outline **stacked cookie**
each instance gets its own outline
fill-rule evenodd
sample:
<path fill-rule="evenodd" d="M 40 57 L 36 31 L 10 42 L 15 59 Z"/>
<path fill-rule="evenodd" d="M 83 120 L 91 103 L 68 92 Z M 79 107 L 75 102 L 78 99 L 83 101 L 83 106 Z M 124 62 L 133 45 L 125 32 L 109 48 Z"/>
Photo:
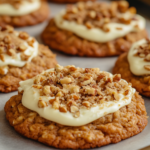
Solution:
<path fill-rule="evenodd" d="M 63 66 L 57 64 L 56 55 L 52 53 L 50 49 L 44 45 L 39 44 L 37 40 L 26 32 L 13 30 L 15 29 L 7 24 L 17 27 L 37 24 L 47 19 L 49 12 L 49 8 L 47 2 L 43 0 L 27 0 L 23 1 L 15 0 L 14 1 L 2 0 L 0 4 L 0 91 L 5 93 L 13 91 L 18 91 L 17 95 L 11 97 L 6 103 L 4 109 L 5 109 L 6 117 L 10 124 L 17 132 L 26 137 L 57 148 L 66 149 L 85 149 L 99 147 L 113 143 L 117 143 L 123 140 L 142 132 L 148 123 L 146 110 L 143 99 L 139 94 L 150 96 L 149 92 L 150 50 L 150 43 L 145 26 L 145 19 L 141 16 L 136 14 L 136 8 L 130 7 L 127 1 L 121 1 L 108 3 L 102 2 L 80 2 L 74 5 L 67 5 L 67 7 L 51 19 L 41 35 L 44 43 L 53 49 L 71 55 L 94 57 L 103 57 L 120 55 L 113 70 L 113 74 L 103 71 L 98 68 L 80 68 L 73 65 Z M 67 1 L 57 0 L 54 2 L 69 2 Z"/>

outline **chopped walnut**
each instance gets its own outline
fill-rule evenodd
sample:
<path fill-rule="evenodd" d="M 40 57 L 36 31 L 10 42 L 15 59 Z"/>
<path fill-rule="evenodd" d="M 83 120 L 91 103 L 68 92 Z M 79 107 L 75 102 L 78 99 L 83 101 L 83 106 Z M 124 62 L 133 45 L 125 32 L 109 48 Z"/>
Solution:
<path fill-rule="evenodd" d="M 0 75 L 5 75 L 7 73 L 8 67 L 9 66 L 2 66 L 4 67 L 0 67 Z"/>
<path fill-rule="evenodd" d="M 72 79 L 70 78 L 64 77 L 66 78 L 61 79 L 60 82 L 62 84 L 68 84 L 72 82 Z"/>
<path fill-rule="evenodd" d="M 2 27 L 1 31 L 5 31 L 9 33 L 13 33 L 14 29 L 12 26 L 7 25 L 7 26 Z"/>
<path fill-rule="evenodd" d="M 129 3 L 128 2 L 124 0 L 125 1 L 120 1 L 118 4 L 118 8 L 121 13 L 123 13 L 127 11 L 129 7 Z"/>
<path fill-rule="evenodd" d="M 8 53 L 8 55 L 12 56 L 16 56 L 16 51 L 13 49 L 9 49 L 7 53 Z"/>
<path fill-rule="evenodd" d="M 33 47 L 35 42 L 35 39 L 30 39 L 32 40 L 28 40 L 27 42 L 29 46 Z"/>
<path fill-rule="evenodd" d="M 48 103 L 42 100 L 39 100 L 38 102 L 38 106 L 39 108 L 43 108 L 49 105 L 46 104 Z"/>
<path fill-rule="evenodd" d="M 52 103 L 52 107 L 55 109 L 59 109 L 59 104 L 60 106 L 59 101 L 59 99 L 57 97 L 56 100 Z"/>
<path fill-rule="evenodd" d="M 28 48 L 26 46 L 22 44 L 22 46 L 21 44 L 18 48 L 19 51 L 23 52 Z"/>
<path fill-rule="evenodd" d="M 61 105 L 60 107 L 59 105 L 59 111 L 62 112 L 66 113 L 67 111 L 67 107 L 65 105 Z"/>
<path fill-rule="evenodd" d="M 150 65 L 145 65 L 144 68 L 149 71 L 150 71 Z"/>
<path fill-rule="evenodd" d="M 50 86 L 44 86 L 43 91 L 45 95 L 50 94 L 51 93 L 50 88 Z"/>
<path fill-rule="evenodd" d="M 4 42 L 4 43 L 8 44 L 11 43 L 11 37 L 7 35 L 8 36 L 5 36 L 3 40 Z"/>
<path fill-rule="evenodd" d="M 125 24 L 130 24 L 136 13 L 136 8 L 134 7 L 129 8 L 129 3 L 126 1 L 114 1 L 110 3 L 93 2 L 95 3 L 89 2 L 80 2 L 75 5 L 68 5 L 66 9 L 66 13 L 63 16 L 64 19 L 68 21 L 73 21 L 79 24 L 82 24 L 86 26 L 88 28 L 86 29 L 91 29 L 95 27 L 98 28 L 102 29 L 105 32 L 109 32 L 110 30 L 107 26 L 107 24 L 111 22 L 115 22 Z M 125 17 L 120 18 L 121 16 L 119 15 L 127 12 L 129 12 L 130 16 L 129 15 L 129 19 L 125 19 Z M 119 27 L 117 30 L 121 30 Z"/>
<path fill-rule="evenodd" d="M 4 63 L 5 60 L 5 56 L 2 54 L 0 54 L 0 58 Z"/>
<path fill-rule="evenodd" d="M 19 35 L 20 38 L 24 40 L 27 40 L 29 37 L 28 33 L 24 32 L 20 32 Z"/>
<path fill-rule="evenodd" d="M 3 61 L 5 61 L 5 55 L 8 55 L 12 57 L 12 59 L 15 59 L 18 53 L 19 53 L 21 58 L 23 61 L 27 61 L 28 60 L 30 56 L 26 55 L 24 52 L 27 50 L 28 46 L 28 42 L 25 40 L 28 40 L 29 36 L 26 32 L 20 32 L 14 31 L 14 28 L 10 26 L 7 26 L 0 28 L 0 59 Z M 30 40 L 32 41 L 31 37 Z"/>
<path fill-rule="evenodd" d="M 43 73 L 34 78 L 34 83 L 32 87 L 38 89 L 40 93 L 41 99 L 43 95 L 44 96 L 51 97 L 48 101 L 47 105 L 50 106 L 49 105 L 54 109 L 58 110 L 63 113 L 69 112 L 72 113 L 73 117 L 78 118 L 80 115 L 80 109 L 82 108 L 89 109 L 96 106 L 109 101 L 118 101 L 120 98 L 120 93 L 126 97 L 129 93 L 129 87 L 128 83 L 122 80 L 120 75 L 110 75 L 109 73 L 105 72 L 101 72 L 99 68 L 77 68 L 74 66 L 68 66 L 64 67 L 57 64 L 53 71 L 53 69 L 49 71 Z"/>
<path fill-rule="evenodd" d="M 21 56 L 21 60 L 26 61 L 28 60 L 30 56 L 25 54 L 26 53 L 21 53 L 20 58 Z"/>
<path fill-rule="evenodd" d="M 121 75 L 119 74 L 117 74 L 113 76 L 113 81 L 116 82 L 120 81 L 121 79 Z"/>
<path fill-rule="evenodd" d="M 136 52 L 137 51 L 134 55 L 135 57 L 139 57 L 145 61 L 148 62 L 150 62 L 150 42 L 148 39 L 146 43 L 135 48 Z M 149 69 L 150 69 L 149 65 L 145 65 L 144 68 L 149 71 L 150 71 Z"/>
<path fill-rule="evenodd" d="M 5 47 L 1 46 L 0 47 L 0 54 L 5 52 Z"/>
<path fill-rule="evenodd" d="M 74 113 L 78 111 L 79 110 L 77 106 L 71 106 L 70 109 L 71 112 Z"/>

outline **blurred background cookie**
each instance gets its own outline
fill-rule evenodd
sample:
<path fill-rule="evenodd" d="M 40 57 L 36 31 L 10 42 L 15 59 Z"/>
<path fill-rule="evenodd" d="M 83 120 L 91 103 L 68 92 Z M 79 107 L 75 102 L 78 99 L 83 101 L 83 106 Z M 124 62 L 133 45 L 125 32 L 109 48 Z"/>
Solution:
<path fill-rule="evenodd" d="M 118 55 L 129 50 L 130 46 L 135 42 L 139 40 L 147 37 L 147 33 L 145 29 L 145 19 L 141 16 L 136 14 L 136 9 L 133 7 L 129 7 L 128 1 L 120 1 L 118 2 L 107 3 L 95 2 L 80 2 L 75 5 L 68 5 L 66 9 L 62 11 L 52 19 L 50 20 L 48 25 L 45 29 L 42 34 L 42 38 L 45 44 L 49 45 L 52 48 L 63 52 L 67 54 L 83 56 L 98 57 L 102 57 Z"/>
<path fill-rule="evenodd" d="M 54 66 L 56 63 L 55 55 L 50 51 L 48 47 L 45 46 L 38 43 L 34 38 L 29 36 L 26 32 L 20 32 L 14 31 L 13 27 L 9 26 L 1 28 L 0 29 L 0 92 L 9 92 L 17 90 L 19 85 L 19 82 L 23 80 L 29 79 L 43 71 Z"/>
<path fill-rule="evenodd" d="M 46 20 L 49 16 L 49 8 L 47 2 L 44 0 L 1 0 L 0 3 L 0 26 L 9 25 L 11 25 L 15 27 L 19 27 L 33 25 L 37 24 Z"/>
<path fill-rule="evenodd" d="M 139 93 L 146 96 L 150 97 L 150 41 L 148 40 L 143 39 L 143 40 L 137 42 L 133 44 L 133 45 L 129 51 L 130 52 L 121 55 L 118 59 L 114 67 L 113 72 L 113 73 L 117 73 L 121 74 L 122 78 L 132 83 L 133 87 L 136 88 Z"/>

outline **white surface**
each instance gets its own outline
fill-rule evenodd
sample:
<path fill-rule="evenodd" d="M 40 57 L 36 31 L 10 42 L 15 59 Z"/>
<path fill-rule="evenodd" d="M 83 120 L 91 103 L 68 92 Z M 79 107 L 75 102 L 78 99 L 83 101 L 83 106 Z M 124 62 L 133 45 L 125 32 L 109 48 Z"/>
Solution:
<path fill-rule="evenodd" d="M 0 150 L 57 150 L 54 148 L 52 148 L 44 145 L 32 140 L 25 138 L 21 136 L 17 133 L 15 131 L 8 123 L 5 118 L 4 107 L 5 104 L 8 99 L 12 96 L 16 94 L 17 94 L 17 92 L 13 92 L 8 94 L 4 94 L 0 93 Z M 92 58 L 72 57 L 61 53 L 57 53 L 57 58 L 58 62 L 62 65 L 75 65 L 79 67 L 98 67 L 102 70 L 107 71 L 111 71 L 117 58 L 118 57 L 102 58 Z M 150 145 L 150 122 L 143 132 L 139 134 L 128 139 L 122 141 L 116 144 L 110 144 L 110 145 L 99 148 L 95 148 L 94 150 L 136 150 L 147 146 Z M 39 42 L 41 42 L 40 38 L 40 34 L 44 28 L 46 24 L 46 22 L 39 25 L 31 27 L 21 28 L 17 30 L 23 30 L 29 32 L 31 35 L 36 37 Z M 53 15 L 57 13 L 62 9 L 64 8 L 64 5 L 50 4 L 51 6 L 51 15 Z M 150 116 L 150 99 L 143 97 L 145 99 L 145 103 L 148 115 Z M 150 27 L 150 22 L 148 19 L 147 24 L 147 28 L 148 26 Z M 150 32 L 150 28 L 149 29 L 149 34 Z"/>

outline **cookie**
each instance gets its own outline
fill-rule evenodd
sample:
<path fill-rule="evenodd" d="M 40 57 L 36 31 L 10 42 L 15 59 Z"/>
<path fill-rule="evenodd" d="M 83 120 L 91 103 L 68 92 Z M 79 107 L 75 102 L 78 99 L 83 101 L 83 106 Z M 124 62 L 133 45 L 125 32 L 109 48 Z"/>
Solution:
<path fill-rule="evenodd" d="M 96 2 L 90 2 L 82 3 L 81 2 L 75 5 L 68 5 L 66 9 L 60 13 L 50 20 L 48 25 L 44 30 L 41 36 L 44 43 L 48 45 L 52 48 L 70 55 L 75 55 L 93 57 L 102 57 L 119 55 L 124 52 L 128 51 L 132 44 L 133 43 L 139 40 L 147 37 L 147 33 L 145 29 L 145 19 L 140 16 L 135 14 L 136 10 L 134 7 L 128 8 L 128 4 L 129 3 L 125 2 L 125 8 L 120 6 L 123 2 L 112 2 L 111 4 Z M 127 14 L 131 15 L 128 20 L 122 17 Z M 128 28 L 128 33 L 123 29 Z M 123 12 L 121 16 L 119 16 L 121 11 Z"/>
<path fill-rule="evenodd" d="M 9 27 L 2 28 L 0 32 L 0 91 L 3 92 L 9 92 L 14 91 L 18 89 L 19 83 L 20 81 L 28 79 L 40 73 L 44 70 L 54 67 L 57 62 L 56 61 L 55 56 L 49 49 L 49 48 L 43 45 L 38 43 L 35 39 L 31 37 L 25 32 L 20 32 L 14 31 L 14 29 L 13 28 L 8 26 Z M 31 54 L 33 51 L 33 54 L 29 55 L 31 51 Z M 28 51 L 28 56 L 27 54 Z"/>
<path fill-rule="evenodd" d="M 29 1 L 30 0 L 22 1 L 11 1 L 5 0 L 2 2 L 0 2 L 0 26 L 10 25 L 15 27 L 19 27 L 35 25 L 40 23 L 46 20 L 49 16 L 49 7 L 46 1 L 35 0 Z M 8 7 L 7 9 L 5 5 L 10 5 L 9 9 Z M 8 3 L 10 4 L 7 4 Z"/>
<path fill-rule="evenodd" d="M 149 80 L 150 78 L 149 71 L 150 73 L 149 64 L 150 66 L 149 59 L 149 51 L 150 53 L 148 46 L 149 46 L 149 42 L 146 42 L 146 40 L 142 40 L 140 41 L 135 43 L 130 50 L 129 53 L 125 53 L 120 56 L 116 62 L 115 67 L 114 65 L 113 72 L 114 74 L 118 73 L 121 74 L 122 78 L 132 83 L 132 86 L 141 94 L 145 96 L 150 97 L 150 84 Z M 139 50 L 137 52 L 137 48 L 138 46 Z M 130 52 L 130 56 L 129 54 Z M 130 64 L 129 62 L 130 60 Z"/>
<path fill-rule="evenodd" d="M 87 0 L 49 0 L 50 2 L 61 3 L 75 3 L 81 1 L 89 1 Z M 94 1 L 96 0 L 92 0 L 90 1 Z"/>
<path fill-rule="evenodd" d="M 5 106 L 6 117 L 10 124 L 17 132 L 26 137 L 57 148 L 68 149 L 66 148 L 75 149 L 83 149 L 99 147 L 113 143 L 116 143 L 142 132 L 147 124 L 147 115 L 143 99 L 127 82 L 121 79 L 120 75 L 115 75 L 102 71 L 97 68 L 77 68 L 74 66 L 68 66 L 64 67 L 56 65 L 55 69 L 48 70 L 37 76 L 32 79 L 21 82 L 18 90 L 18 95 L 11 97 Z M 124 97 L 118 97 L 120 93 Z"/>

